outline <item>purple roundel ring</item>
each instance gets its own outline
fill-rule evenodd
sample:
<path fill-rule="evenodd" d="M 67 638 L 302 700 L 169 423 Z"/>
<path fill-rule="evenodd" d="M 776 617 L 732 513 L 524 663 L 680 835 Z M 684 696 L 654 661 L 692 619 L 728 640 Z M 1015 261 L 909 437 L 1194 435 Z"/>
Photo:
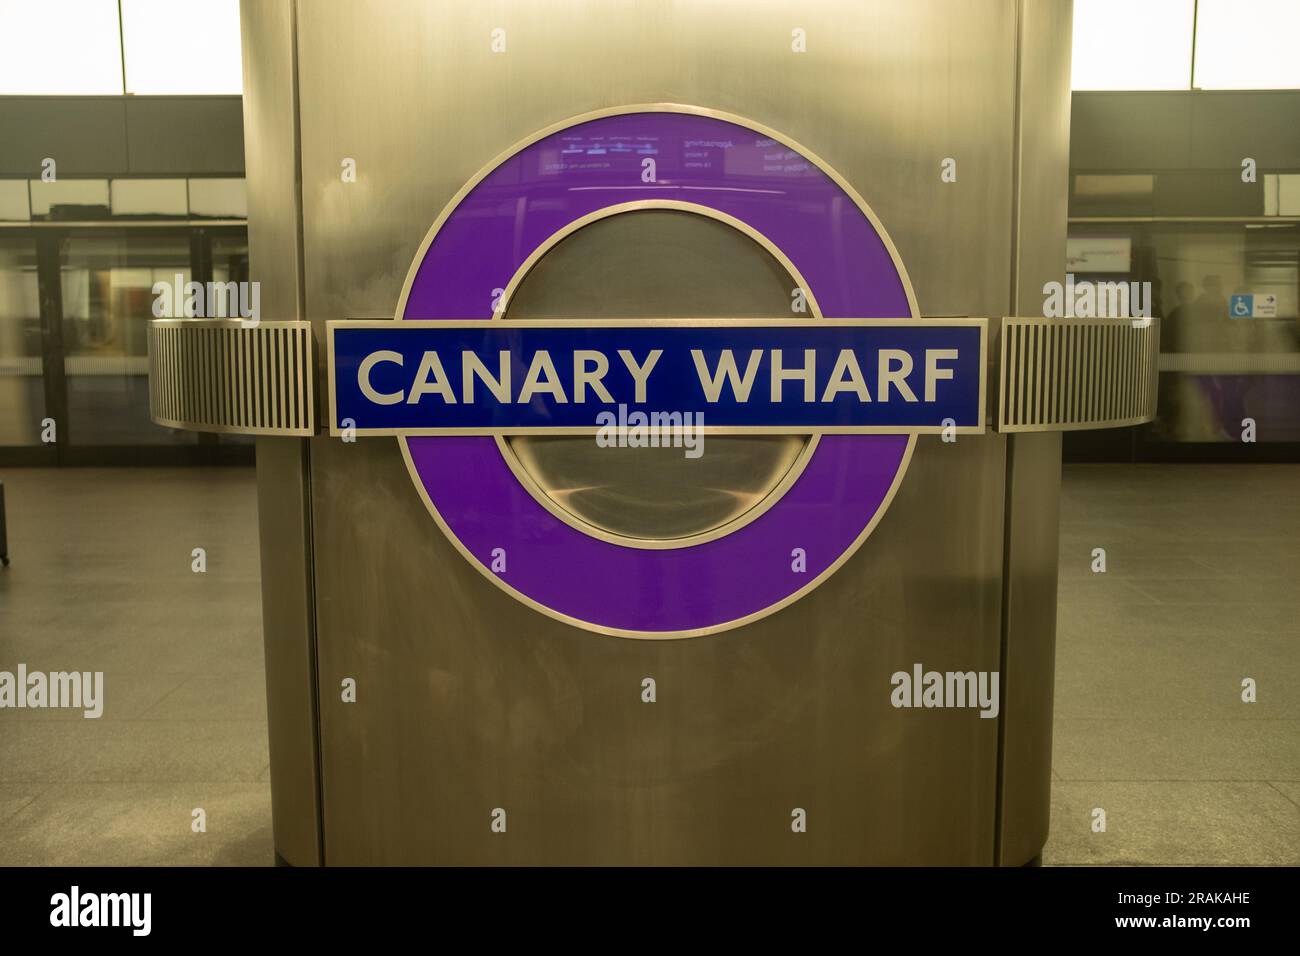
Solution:
<path fill-rule="evenodd" d="M 577 220 L 612 206 L 649 199 L 684 200 L 738 220 L 779 248 L 809 285 L 825 318 L 916 318 L 909 281 L 888 239 L 864 202 L 815 157 L 769 130 L 755 128 L 736 117 L 668 105 L 604 112 L 545 132 L 503 158 L 463 190 L 431 229 L 407 279 L 397 318 L 415 320 L 493 318 L 492 290 L 504 287 L 536 249 Z M 399 437 L 412 478 L 435 519 L 470 562 L 513 596 L 543 613 L 588 630 L 629 637 L 689 637 L 721 631 L 771 614 L 809 592 L 848 559 L 882 517 L 910 461 L 915 436 L 903 435 L 823 435 L 800 477 L 771 508 L 729 534 L 686 547 L 658 550 L 629 547 L 587 535 L 546 510 L 516 478 L 492 436 Z M 631 174 L 645 155 L 656 160 L 654 183 Z M 794 571 L 792 551 L 803 550 L 807 570 Z M 505 555 L 505 571 L 493 572 L 493 555 Z"/>

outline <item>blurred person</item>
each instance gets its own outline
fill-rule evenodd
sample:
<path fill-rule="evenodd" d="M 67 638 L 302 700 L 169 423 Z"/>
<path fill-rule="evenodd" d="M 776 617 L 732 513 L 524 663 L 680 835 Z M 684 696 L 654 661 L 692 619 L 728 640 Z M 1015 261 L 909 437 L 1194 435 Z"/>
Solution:
<path fill-rule="evenodd" d="M 1182 373 L 1170 371 L 1158 373 L 1158 394 L 1157 417 L 1152 427 L 1157 437 L 1167 440 L 1176 440 L 1183 407 L 1181 396 L 1184 383 Z M 1176 283 L 1175 292 L 1177 303 L 1161 321 L 1159 346 L 1161 354 L 1170 354 L 1182 351 L 1181 330 L 1191 317 L 1195 288 L 1192 283 L 1184 280 Z"/>

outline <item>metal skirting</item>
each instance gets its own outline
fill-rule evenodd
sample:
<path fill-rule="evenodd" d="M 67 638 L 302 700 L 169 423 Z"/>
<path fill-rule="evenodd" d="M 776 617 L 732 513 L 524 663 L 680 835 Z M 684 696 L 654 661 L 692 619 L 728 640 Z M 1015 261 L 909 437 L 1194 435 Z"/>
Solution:
<path fill-rule="evenodd" d="M 1159 345 L 1159 320 L 1023 318 L 1004 318 L 1001 328 L 996 429 L 1003 433 L 1092 429 L 1127 426 L 1151 421 L 1156 412 Z"/>
<path fill-rule="evenodd" d="M 152 320 L 148 332 L 150 405 L 153 422 L 169 427 L 201 431 L 260 435 L 309 436 L 316 432 L 311 323 L 298 321 L 264 321 L 246 325 L 237 320 Z"/>
<path fill-rule="evenodd" d="M 293 321 L 246 324 L 232 320 L 154 320 L 149 329 L 150 414 L 157 424 L 191 430 L 265 435 L 308 436 L 316 434 L 314 366 L 310 323 Z M 1002 319 L 998 362 L 995 429 L 1005 433 L 1118 427 L 1150 421 L 1155 415 L 1159 361 L 1158 320 L 1013 318 Z"/>

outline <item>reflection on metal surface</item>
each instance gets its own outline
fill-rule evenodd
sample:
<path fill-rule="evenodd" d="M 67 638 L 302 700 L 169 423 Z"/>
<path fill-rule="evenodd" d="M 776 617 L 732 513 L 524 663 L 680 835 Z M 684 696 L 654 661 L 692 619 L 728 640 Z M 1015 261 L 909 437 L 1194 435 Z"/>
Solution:
<path fill-rule="evenodd" d="M 809 440 L 796 436 L 720 436 L 707 439 L 707 454 L 693 460 L 684 458 L 681 448 L 601 448 L 589 437 L 515 437 L 506 439 L 521 468 L 537 486 L 539 492 L 568 513 L 558 516 L 595 526 L 588 533 L 605 531 L 604 539 L 632 545 L 653 542 L 663 545 L 686 546 L 734 530 L 772 504 L 800 472 Z"/>
<path fill-rule="evenodd" d="M 148 332 L 150 404 L 152 421 L 168 427 L 214 432 L 265 435 L 306 436 L 314 433 L 314 397 L 311 325 L 307 322 L 261 322 L 248 328 L 233 320 L 152 320 Z"/>
<path fill-rule="evenodd" d="M 1158 320 L 1007 318 L 1002 322 L 997 429 L 1002 432 L 1058 431 L 1127 426 L 1149 421 L 1155 416 L 1157 394 L 1156 383 L 1159 336 Z"/>
<path fill-rule="evenodd" d="M 506 317 L 536 319 L 560 317 L 604 319 L 686 315 L 706 317 L 789 317 L 792 289 L 804 283 L 790 263 L 778 261 L 779 251 L 710 210 L 702 214 L 688 204 L 647 202 L 634 209 L 612 209 L 545 243 L 506 288 Z M 523 484 L 552 513 L 587 533 L 633 547 L 682 547 L 736 530 L 771 506 L 798 476 L 817 442 L 798 436 L 722 437 L 708 439 L 704 456 L 690 460 L 674 448 L 599 448 L 591 437 L 517 437 L 498 439 L 502 453 Z M 810 296 L 810 314 L 821 315 Z"/>
<path fill-rule="evenodd" d="M 541 274 L 584 279 L 571 291 L 586 302 L 576 310 L 552 295 L 543 301 L 536 280 L 530 283 L 529 311 L 544 310 L 533 316 L 510 314 L 511 318 L 575 316 L 634 318 L 713 314 L 699 312 L 701 298 L 718 301 L 717 317 L 784 317 L 790 314 L 794 290 L 800 290 L 807 302 L 807 314 L 822 316 L 814 291 L 787 255 L 767 237 L 742 220 L 704 204 L 670 199 L 651 199 L 612 205 L 577 219 L 545 240 L 531 253 L 504 289 L 502 310 L 493 317 L 503 318 L 525 279 Z M 633 303 L 616 317 L 608 313 L 609 281 L 632 283 Z M 774 279 L 770 300 L 759 302 L 748 282 L 767 284 Z M 776 262 L 754 255 L 750 242 L 758 245 Z M 550 254 L 563 242 L 566 250 L 562 258 Z M 730 278 L 744 284 L 732 289 L 724 283 Z"/>

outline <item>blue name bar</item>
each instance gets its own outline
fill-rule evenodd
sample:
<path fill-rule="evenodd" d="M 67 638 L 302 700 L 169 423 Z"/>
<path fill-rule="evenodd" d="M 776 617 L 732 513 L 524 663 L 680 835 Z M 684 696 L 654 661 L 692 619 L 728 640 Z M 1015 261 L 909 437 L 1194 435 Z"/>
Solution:
<path fill-rule="evenodd" d="M 341 321 L 328 323 L 331 434 L 368 435 L 507 434 L 593 434 L 620 405 L 632 411 L 700 414 L 707 432 L 716 433 L 978 433 L 984 430 L 986 319 L 792 320 L 672 319 L 598 322 L 505 320 L 453 321 Z"/>

